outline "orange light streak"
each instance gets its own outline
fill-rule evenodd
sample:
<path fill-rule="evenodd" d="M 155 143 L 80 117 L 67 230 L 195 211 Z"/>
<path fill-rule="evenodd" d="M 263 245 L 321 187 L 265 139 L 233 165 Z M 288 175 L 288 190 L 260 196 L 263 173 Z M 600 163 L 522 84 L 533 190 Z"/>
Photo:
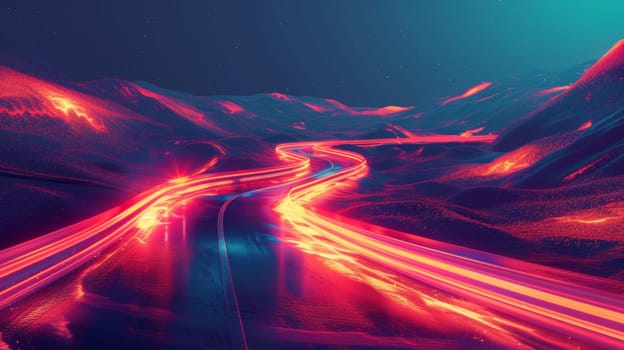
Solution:
<path fill-rule="evenodd" d="M 447 99 L 442 102 L 442 105 L 444 105 L 463 99 L 473 96 L 483 91 L 493 84 L 490 82 L 483 82 L 481 83 L 476 85 L 470 88 L 463 93 L 457 96 L 452 97 Z"/>
<path fill-rule="evenodd" d="M 415 108 L 412 106 L 393 106 L 393 105 L 377 108 L 359 108 L 355 109 L 335 100 L 329 99 L 325 99 L 327 106 L 318 105 L 306 102 L 301 102 L 302 104 L 316 112 L 321 113 L 336 112 L 340 112 L 355 116 L 388 116 L 406 112 Z"/>
<path fill-rule="evenodd" d="M 48 98 L 56 109 L 64 113 L 67 117 L 72 113 L 79 117 L 85 119 L 91 126 L 97 130 L 101 131 L 105 131 L 106 129 L 103 125 L 98 123 L 94 118 L 90 117 L 84 109 L 78 106 L 70 99 L 66 97 L 63 97 L 51 95 Z"/>
<path fill-rule="evenodd" d="M 608 221 L 621 220 L 623 216 L 617 216 L 595 217 L 580 215 L 568 215 L 570 216 L 565 216 L 553 218 L 554 220 L 567 223 L 572 223 L 591 224 L 589 225 L 598 224 L 602 224 L 608 222 Z"/>
<path fill-rule="evenodd" d="M 537 145 L 528 145 L 503 155 L 491 162 L 481 173 L 482 176 L 497 175 L 505 175 L 513 173 L 526 168 L 532 165 L 542 157 L 542 151 Z"/>
<path fill-rule="evenodd" d="M 590 120 L 581 125 L 577 130 L 578 131 L 582 131 L 587 129 L 591 127 L 592 125 L 592 121 Z"/>
<path fill-rule="evenodd" d="M 472 134 L 476 134 L 484 130 L 486 128 L 484 127 L 481 127 L 469 130 L 468 130 L 460 134 L 460 136 L 466 137 L 470 137 L 474 135 Z"/>
<path fill-rule="evenodd" d="M 454 247 L 448 250 L 440 250 L 393 238 L 362 228 L 367 226 L 355 221 L 335 220 L 305 207 L 336 184 L 344 183 L 360 176 L 366 171 L 366 160 L 362 156 L 352 152 L 329 148 L 338 144 L 385 144 L 397 142 L 393 140 L 359 141 L 316 142 L 313 150 L 343 165 L 343 169 L 329 176 L 304 183 L 291 189 L 287 197 L 275 208 L 295 231 L 308 236 L 313 234 L 333 243 L 336 249 L 350 249 L 365 258 L 399 273 L 536 324 L 567 334 L 572 334 L 587 341 L 606 347 L 621 347 L 624 343 L 624 303 L 619 296 L 581 286 L 565 285 L 548 278 L 530 274 L 531 268 L 528 263 L 525 270 L 515 270 L 506 266 L 500 266 L 471 258 L 470 249 Z M 515 261 L 512 266 L 522 266 L 523 263 Z M 497 261 L 496 257 L 485 261 Z M 427 142 L 425 137 L 420 142 Z"/>
<path fill-rule="evenodd" d="M 336 269 L 345 273 L 356 273 L 355 277 L 387 294 L 406 306 L 413 305 L 413 291 L 400 285 L 394 286 L 388 283 L 388 275 L 379 270 L 365 267 L 368 260 L 396 274 L 419 281 L 527 322 L 609 348 L 624 347 L 624 302 L 620 296 L 574 284 L 574 274 L 561 271 L 560 276 L 571 276 L 567 282 L 540 275 L 533 265 L 478 251 L 478 259 L 473 250 L 439 242 L 428 245 L 378 232 L 390 232 L 354 220 L 333 218 L 319 209 L 313 210 L 308 207 L 328 191 L 337 187 L 350 185 L 367 174 L 367 160 L 362 154 L 333 147 L 341 145 L 355 145 L 370 147 L 394 144 L 415 144 L 457 142 L 493 142 L 495 135 L 462 136 L 458 135 L 428 135 L 408 138 L 357 140 L 335 140 L 281 144 L 274 150 L 286 164 L 269 168 L 234 171 L 215 174 L 196 174 L 181 181 L 171 181 L 139 195 L 129 204 L 117 207 L 89 219 L 10 248 L 0 251 L 0 308 L 4 308 L 83 265 L 115 243 L 136 237 L 141 238 L 177 205 L 200 196 L 230 192 L 250 186 L 264 188 L 297 182 L 275 208 L 296 232 L 322 242 L 328 259 L 338 259 Z M 481 313 L 456 305 L 422 297 L 431 307 L 443 308 L 500 331 L 500 340 L 507 345 L 516 345 L 503 336 L 505 327 L 532 331 L 512 321 L 487 317 Z M 340 165 L 337 171 L 317 176 L 310 172 L 310 156 Z M 517 158 L 501 158 L 503 171 L 510 171 L 528 161 L 523 149 Z M 352 259 L 340 256 L 346 249 L 358 255 L 358 262 L 354 267 Z M 516 163 L 508 167 L 504 160 Z M 301 245 L 304 250 L 310 246 Z"/>
<path fill-rule="evenodd" d="M 354 110 L 349 107 L 349 113 L 353 115 L 369 115 L 388 116 L 396 114 L 401 113 L 414 109 L 414 106 L 405 106 L 407 107 L 390 105 L 391 106 L 380 107 L 382 108 L 370 109 Z"/>
<path fill-rule="evenodd" d="M 145 241 L 155 226 L 179 203 L 201 196 L 223 193 L 229 193 L 244 183 L 255 181 L 258 186 L 275 179 L 288 179 L 305 174 L 309 166 L 309 158 L 299 154 L 286 154 L 282 157 L 291 161 L 284 165 L 254 170 L 243 170 L 211 174 L 197 175 L 184 181 L 175 181 L 164 184 L 137 196 L 131 204 L 117 207 L 88 219 L 15 246 L 0 251 L 0 309 L 6 307 L 44 286 L 58 279 L 92 259 L 106 249 L 125 238 L 135 238 Z M 76 253 L 67 255 L 71 250 Z"/>
<path fill-rule="evenodd" d="M 558 93 L 569 90 L 572 87 L 569 85 L 565 85 L 563 86 L 558 86 L 542 90 L 538 92 L 538 95 L 542 96 L 551 94 Z"/>

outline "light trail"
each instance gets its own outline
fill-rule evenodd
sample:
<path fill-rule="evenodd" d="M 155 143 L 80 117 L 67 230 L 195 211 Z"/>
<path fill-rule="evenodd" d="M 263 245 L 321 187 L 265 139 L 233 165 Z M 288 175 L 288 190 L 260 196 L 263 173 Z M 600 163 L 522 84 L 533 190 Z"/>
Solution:
<path fill-rule="evenodd" d="M 453 102 L 473 96 L 483 91 L 492 85 L 492 83 L 490 82 L 483 82 L 481 83 L 476 85 L 470 88 L 463 93 L 461 94 L 447 99 L 442 102 L 442 105 L 446 105 Z"/>
<path fill-rule="evenodd" d="M 313 209 L 311 203 L 332 188 L 351 183 L 367 174 L 366 158 L 358 153 L 334 147 L 344 145 L 354 145 L 370 147 L 394 144 L 492 142 L 496 135 L 429 135 L 394 139 L 338 140 L 281 144 L 276 147 L 276 153 L 286 164 L 274 167 L 209 174 L 196 174 L 172 181 L 139 195 L 129 204 L 120 206 L 78 223 L 13 247 L 0 251 L 0 308 L 4 308 L 47 285 L 90 261 L 109 247 L 133 238 L 145 238 L 161 217 L 181 202 L 208 195 L 242 192 L 251 188 L 259 190 L 284 186 L 292 186 L 276 209 L 295 231 L 303 235 L 322 236 L 326 244 L 356 252 L 365 259 L 390 270 L 527 322 L 600 346 L 615 348 L 624 347 L 624 302 L 620 296 L 574 283 L 574 274 L 558 270 L 557 275 L 569 277 L 569 281 L 561 281 L 539 273 L 534 265 L 440 242 L 423 243 L 417 239 L 399 239 L 388 230 L 374 229 L 371 225 L 353 220 L 335 218 L 319 209 Z M 311 169 L 310 158 L 319 158 L 332 165 L 333 171 Z M 227 204 L 220 210 L 219 233 L 223 235 L 223 215 Z M 480 319 L 469 310 L 454 307 L 475 320 Z"/>
<path fill-rule="evenodd" d="M 217 234 L 220 257 L 222 282 L 229 319 L 228 319 L 231 332 L 237 336 L 232 337 L 233 348 L 248 350 L 249 349 L 246 337 L 234 281 L 229 260 L 229 254 L 225 237 L 224 220 L 226 210 L 233 202 L 242 197 L 268 190 L 285 187 L 310 178 L 313 176 L 321 176 L 331 171 L 335 166 L 332 161 L 328 161 L 329 168 L 304 178 L 296 178 L 291 181 L 261 188 L 241 193 L 231 197 L 220 207 L 217 223 Z M 279 149 L 282 154 L 286 150 Z"/>
<path fill-rule="evenodd" d="M 569 90 L 571 87 L 570 85 L 564 85 L 562 86 L 558 86 L 542 90 L 537 93 L 537 94 L 541 96 L 554 94 L 557 93 L 561 93 L 561 92 Z"/>
<path fill-rule="evenodd" d="M 391 270 L 529 322 L 607 348 L 624 348 L 624 300 L 621 296 L 575 284 L 574 280 L 575 274 L 561 271 L 561 275 L 569 277 L 570 281 L 560 281 L 533 273 L 535 265 L 480 252 L 481 259 L 471 258 L 476 255 L 474 250 L 446 244 L 434 248 L 384 235 L 365 228 L 366 224 L 346 219 L 334 219 L 318 210 L 312 210 L 308 208 L 311 201 L 336 184 L 346 183 L 351 179 L 361 177 L 366 170 L 366 161 L 363 156 L 353 152 L 330 148 L 337 144 L 380 145 L 394 142 L 390 140 L 348 141 L 314 143 L 314 150 L 319 154 L 330 157 L 343 166 L 341 170 L 327 177 L 304 183 L 292 188 L 287 197 L 283 199 L 276 209 L 295 230 L 306 236 L 313 232 L 336 245 L 358 253 L 364 258 L 386 267 Z M 421 142 L 435 142 L 435 138 L 424 137 Z M 447 142 L 454 142 L 448 136 Z"/>
<path fill-rule="evenodd" d="M 281 158 L 290 161 L 284 165 L 255 170 L 246 170 L 200 175 L 182 180 L 177 179 L 140 194 L 128 204 L 114 208 L 88 219 L 15 246 L 0 251 L 0 310 L 64 276 L 97 256 L 106 249 L 126 239 L 137 238 L 143 241 L 164 213 L 182 202 L 201 196 L 230 193 L 238 188 L 249 186 L 248 181 L 255 181 L 257 186 L 262 186 L 265 182 L 291 178 L 304 175 L 309 167 L 309 159 L 301 154 L 283 154 Z M 146 220 L 153 221 L 150 225 L 146 224 Z"/>

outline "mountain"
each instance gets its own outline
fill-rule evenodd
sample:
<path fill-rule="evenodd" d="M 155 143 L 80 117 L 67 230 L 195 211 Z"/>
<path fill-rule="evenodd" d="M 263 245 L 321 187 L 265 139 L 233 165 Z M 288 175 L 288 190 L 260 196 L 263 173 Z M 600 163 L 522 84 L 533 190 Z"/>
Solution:
<path fill-rule="evenodd" d="M 555 149 L 524 174 L 519 182 L 519 186 L 538 187 L 550 187 L 577 181 L 582 181 L 588 177 L 601 178 L 624 174 L 624 160 L 622 156 L 624 145 L 621 136 L 624 132 L 624 41 L 619 41 L 612 48 L 563 93 L 554 97 L 533 113 L 515 123 L 499 139 L 493 149 L 507 152 L 529 144 L 538 144 L 545 141 Z"/>
<path fill-rule="evenodd" d="M 554 97 L 535 112 L 520 120 L 501 136 L 495 149 L 502 151 L 508 151 L 541 138 L 585 128 L 589 126 L 596 126 L 606 119 L 612 118 L 613 114 L 617 114 L 624 105 L 624 40 L 617 43 L 573 84 L 563 93 Z"/>
<path fill-rule="evenodd" d="M 274 150 L 279 143 L 310 140 L 394 139 L 428 134 L 473 135 L 500 135 L 493 144 L 469 144 L 456 143 L 417 145 L 392 144 L 376 147 L 344 146 L 367 157 L 368 173 L 357 188 L 329 193 L 326 206 L 341 214 L 423 236 L 547 264 L 575 266 L 578 271 L 617 276 L 619 269 L 605 267 L 617 260 L 622 238 L 613 234 L 622 223 L 619 201 L 624 201 L 623 118 L 623 43 L 619 43 L 590 68 L 585 63 L 560 72 L 531 74 L 493 82 L 482 82 L 421 106 L 351 107 L 330 98 L 288 95 L 276 92 L 246 96 L 199 96 L 165 89 L 149 83 L 107 78 L 85 82 L 70 82 L 59 74 L 45 74 L 26 65 L 0 67 L 0 197 L 0 249 L 92 216 L 125 201 L 146 189 L 190 173 L 254 168 L 281 163 Z M 585 259 L 587 264 L 570 264 Z"/>

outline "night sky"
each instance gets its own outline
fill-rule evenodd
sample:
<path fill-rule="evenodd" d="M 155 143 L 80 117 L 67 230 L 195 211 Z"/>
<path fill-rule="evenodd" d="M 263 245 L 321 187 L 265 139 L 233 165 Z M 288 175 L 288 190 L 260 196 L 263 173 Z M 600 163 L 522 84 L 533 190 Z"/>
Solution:
<path fill-rule="evenodd" d="M 598 57 L 624 35 L 624 1 L 522 0 L 350 1 L 273 1 L 173 1 L 169 0 L 131 1 L 0 1 L 0 53 L 16 56 L 27 56 L 43 60 L 78 81 L 109 77 L 148 81 L 164 87 L 203 95 L 224 94 L 240 95 L 276 91 L 293 94 L 335 98 L 352 105 L 419 104 L 438 97 L 455 94 L 480 81 L 501 79 L 534 71 L 564 69 Z"/>

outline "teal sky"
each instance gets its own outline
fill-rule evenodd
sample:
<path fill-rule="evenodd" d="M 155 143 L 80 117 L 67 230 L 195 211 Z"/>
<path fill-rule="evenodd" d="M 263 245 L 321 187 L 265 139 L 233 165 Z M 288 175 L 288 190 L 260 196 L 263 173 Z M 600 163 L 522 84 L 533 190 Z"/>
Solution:
<path fill-rule="evenodd" d="M 564 68 L 584 61 L 598 58 L 616 42 L 624 37 L 624 1 L 612 0 L 607 1 L 559 0 L 502 0 L 498 1 L 479 0 L 475 1 L 440 1 L 435 9 L 425 15 L 435 17 L 426 22 L 438 22 L 431 25 L 436 41 L 440 42 L 438 48 L 430 42 L 431 55 L 442 58 L 455 56 L 464 58 L 462 62 L 469 62 L 492 78 L 539 69 L 551 70 Z M 411 32 L 418 32 L 420 25 L 409 20 L 412 11 L 396 8 L 398 16 L 404 21 Z M 417 11 L 419 5 L 415 4 L 413 11 Z"/>
<path fill-rule="evenodd" d="M 222 94 L 240 95 L 276 91 L 293 94 L 335 98 L 351 105 L 419 104 L 444 96 L 456 94 L 481 81 L 494 81 L 538 70 L 555 71 L 569 68 L 599 57 L 624 35 L 624 0 L 297 0 L 236 0 L 208 1 L 138 0 L 48 1 L 6 0 L 0 10 L 0 53 L 33 56 L 44 60 L 77 80 L 113 77 L 147 81 L 164 87 L 203 95 Z"/>

